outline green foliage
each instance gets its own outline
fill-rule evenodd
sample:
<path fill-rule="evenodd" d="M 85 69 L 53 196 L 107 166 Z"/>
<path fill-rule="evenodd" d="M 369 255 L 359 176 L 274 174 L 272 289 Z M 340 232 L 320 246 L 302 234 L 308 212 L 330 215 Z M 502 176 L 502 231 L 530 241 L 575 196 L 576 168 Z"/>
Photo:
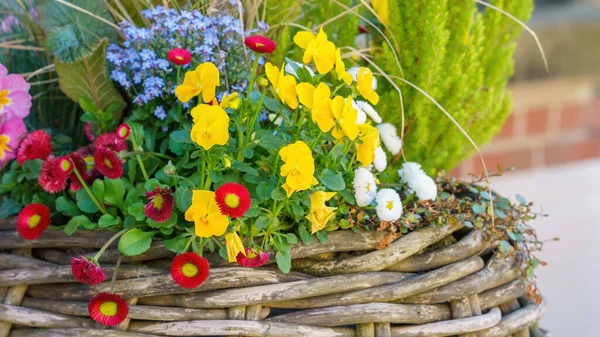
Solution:
<path fill-rule="evenodd" d="M 427 92 L 443 106 L 464 128 L 478 145 L 482 145 L 498 132 L 510 111 L 510 95 L 505 88 L 513 70 L 513 55 L 516 39 L 521 32 L 521 27 L 509 18 L 496 11 L 489 9 L 479 11 L 475 2 L 468 0 L 450 0 L 436 1 L 389 1 L 390 18 L 389 29 L 398 44 L 398 52 L 405 79 Z M 428 172 L 451 168 L 473 154 L 475 150 L 465 137 L 442 112 L 427 97 L 400 81 L 396 81 L 403 93 L 406 122 L 404 146 L 408 160 L 420 162 Z M 380 80 L 379 92 L 383 99 L 378 108 L 386 120 L 393 122 L 398 128 L 402 124 L 397 92 L 386 81 Z M 532 0 L 520 1 L 497 0 L 491 3 L 525 21 L 533 10 Z M 387 74 L 401 77 L 402 74 L 388 45 L 382 41 L 382 53 L 376 56 L 376 61 Z"/>
<path fill-rule="evenodd" d="M 56 60 L 55 65 L 56 71 L 59 76 L 60 89 L 71 99 L 78 102 L 82 99 L 87 99 L 92 101 L 96 109 L 100 109 L 106 111 L 113 111 L 115 115 L 114 119 L 119 120 L 121 111 L 125 108 L 126 104 L 122 97 L 115 88 L 107 75 L 106 60 L 106 50 L 108 39 L 103 39 L 102 41 L 90 55 L 74 63 L 69 64 Z"/>
<path fill-rule="evenodd" d="M 63 63 L 74 63 L 89 57 L 94 53 L 103 38 L 107 38 L 112 42 L 116 42 L 116 33 L 113 27 L 79 10 L 53 0 L 39 0 L 38 10 L 41 25 L 46 34 L 46 45 L 49 52 L 53 53 L 58 60 Z M 95 0 L 71 0 L 70 3 L 97 16 L 112 22 L 112 18 L 109 13 L 104 2 Z"/>

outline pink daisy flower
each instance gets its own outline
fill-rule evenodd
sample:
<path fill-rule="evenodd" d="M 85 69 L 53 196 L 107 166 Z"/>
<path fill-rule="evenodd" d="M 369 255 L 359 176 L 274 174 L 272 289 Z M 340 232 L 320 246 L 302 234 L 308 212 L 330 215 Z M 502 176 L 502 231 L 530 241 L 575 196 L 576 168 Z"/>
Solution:
<path fill-rule="evenodd" d="M 0 64 L 0 115 L 4 116 L 6 122 L 16 119 L 22 119 L 28 116 L 30 111 L 32 98 L 29 92 L 30 86 L 21 75 L 15 74 L 8 74 L 7 68 L 4 65 Z"/>
<path fill-rule="evenodd" d="M 10 161 L 16 158 L 17 150 L 21 141 L 25 136 L 27 132 L 24 122 L 20 119 L 11 119 L 0 126 L 0 170 Z"/>

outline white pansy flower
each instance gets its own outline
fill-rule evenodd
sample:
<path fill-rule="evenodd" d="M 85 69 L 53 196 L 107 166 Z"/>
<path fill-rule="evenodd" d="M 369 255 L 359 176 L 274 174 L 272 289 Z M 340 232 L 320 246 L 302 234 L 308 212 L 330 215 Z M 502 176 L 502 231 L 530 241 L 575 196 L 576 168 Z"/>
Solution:
<path fill-rule="evenodd" d="M 314 77 L 315 75 L 314 71 L 311 68 L 304 65 L 300 63 L 294 61 L 290 61 L 292 62 L 286 64 L 284 70 L 285 68 L 285 73 L 289 74 L 297 78 L 299 78 L 298 74 L 297 73 L 291 63 L 292 63 L 299 68 L 303 68 L 307 70 L 311 77 Z"/>
<path fill-rule="evenodd" d="M 382 122 L 382 119 L 378 113 L 369 103 L 362 101 L 356 101 L 356 106 L 364 113 L 371 118 L 374 122 L 378 124 Z"/>
<path fill-rule="evenodd" d="M 367 114 L 358 106 L 356 101 L 352 100 L 352 106 L 357 112 L 357 117 L 356 124 L 359 125 L 363 124 L 366 122 Z"/>
<path fill-rule="evenodd" d="M 357 78 L 360 68 L 361 67 L 353 67 L 347 70 L 347 72 L 351 75 L 354 82 L 358 81 L 357 80 Z M 375 77 L 373 77 L 372 85 L 372 89 L 375 90 L 377 89 L 377 78 Z"/>
<path fill-rule="evenodd" d="M 388 151 L 395 155 L 399 154 L 402 148 L 403 144 L 402 140 L 397 134 L 397 130 L 395 126 L 389 123 L 383 123 L 376 126 L 379 132 L 381 139 Z"/>
<path fill-rule="evenodd" d="M 359 207 L 364 207 L 368 205 L 372 202 L 376 195 L 377 191 L 376 180 L 374 176 L 370 171 L 363 167 L 359 167 L 361 168 L 356 169 L 353 183 L 355 199 Z"/>
<path fill-rule="evenodd" d="M 381 147 L 377 147 L 375 150 L 375 155 L 373 163 L 373 165 L 378 172 L 382 172 L 386 169 L 387 165 L 387 157 L 385 152 Z"/>
<path fill-rule="evenodd" d="M 434 180 L 423 171 L 420 164 L 413 162 L 407 162 L 402 165 L 402 169 L 398 170 L 399 175 L 402 183 L 406 183 L 410 193 L 415 193 L 419 200 L 435 200 L 437 197 L 437 186 Z"/>
<path fill-rule="evenodd" d="M 395 190 L 387 188 L 379 191 L 376 196 L 376 213 L 380 220 L 387 221 L 396 221 L 401 217 L 403 208 L 401 199 L 399 195 Z"/>

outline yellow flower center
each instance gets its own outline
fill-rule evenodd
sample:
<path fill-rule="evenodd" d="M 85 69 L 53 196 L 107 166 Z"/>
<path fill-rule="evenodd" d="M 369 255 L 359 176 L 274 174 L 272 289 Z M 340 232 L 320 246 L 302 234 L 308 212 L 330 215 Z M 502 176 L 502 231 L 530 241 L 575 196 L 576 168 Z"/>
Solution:
<path fill-rule="evenodd" d="M 71 164 L 69 160 L 62 160 L 60 164 L 61 165 L 61 169 L 66 172 L 67 171 L 69 171 L 71 167 Z"/>
<path fill-rule="evenodd" d="M 112 169 L 113 168 L 112 164 L 108 158 L 104 158 L 104 162 L 107 167 Z"/>
<path fill-rule="evenodd" d="M 233 208 L 237 208 L 239 205 L 240 201 L 239 197 L 236 194 L 230 193 L 226 195 L 225 199 L 225 203 L 228 207 Z"/>
<path fill-rule="evenodd" d="M 180 61 L 183 61 L 183 57 L 181 56 L 176 56 L 175 58 Z"/>
<path fill-rule="evenodd" d="M 371 184 L 369 183 L 368 182 L 366 186 L 367 192 L 371 191 Z"/>
<path fill-rule="evenodd" d="M 389 201 L 388 200 L 387 205 L 386 207 L 390 210 L 392 210 L 394 206 L 393 201 Z"/>
<path fill-rule="evenodd" d="M 259 255 L 253 250 L 255 249 L 252 249 L 247 252 L 247 257 L 251 259 L 255 258 Z"/>
<path fill-rule="evenodd" d="M 41 216 L 36 214 L 35 214 L 29 218 L 28 223 L 29 228 L 33 229 L 33 228 L 37 227 L 41 219 Z"/>
<path fill-rule="evenodd" d="M 187 262 L 182 266 L 181 270 L 185 277 L 193 277 L 197 275 L 199 271 L 197 266 L 189 262 Z"/>
<path fill-rule="evenodd" d="M 6 135 L 0 135 L 0 159 L 3 159 L 5 155 L 5 152 L 12 152 L 8 145 L 10 140 L 10 137 Z M 1 104 L 0 102 L 0 106 L 1 108 Z"/>
<path fill-rule="evenodd" d="M 12 101 L 11 100 L 8 96 L 10 94 L 10 90 L 6 89 L 0 91 L 0 111 L 2 111 L 4 106 L 9 105 L 10 105 Z"/>
<path fill-rule="evenodd" d="M 261 43 L 256 43 L 256 47 L 262 47 L 265 45 Z"/>
<path fill-rule="evenodd" d="M 161 210 L 164 202 L 164 199 L 162 195 L 160 194 L 156 194 L 153 201 L 153 205 L 156 209 Z"/>
<path fill-rule="evenodd" d="M 102 303 L 99 308 L 100 312 L 105 316 L 111 317 L 116 315 L 118 307 L 116 302 L 111 301 L 107 301 L 107 302 Z"/>

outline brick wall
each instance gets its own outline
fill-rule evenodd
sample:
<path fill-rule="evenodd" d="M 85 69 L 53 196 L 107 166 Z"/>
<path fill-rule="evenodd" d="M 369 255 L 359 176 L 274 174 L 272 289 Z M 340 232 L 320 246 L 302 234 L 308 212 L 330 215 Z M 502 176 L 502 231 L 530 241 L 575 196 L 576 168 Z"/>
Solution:
<path fill-rule="evenodd" d="M 499 163 L 503 168 L 514 166 L 519 170 L 523 170 L 600 157 L 600 98 L 597 94 L 597 77 L 557 78 L 516 84 L 511 86 L 513 98 L 513 110 L 499 134 L 482 149 L 487 167 L 494 171 Z M 483 172 L 479 157 L 476 156 L 465 161 L 451 173 L 455 176 L 465 176 L 468 172 L 479 173 Z"/>

